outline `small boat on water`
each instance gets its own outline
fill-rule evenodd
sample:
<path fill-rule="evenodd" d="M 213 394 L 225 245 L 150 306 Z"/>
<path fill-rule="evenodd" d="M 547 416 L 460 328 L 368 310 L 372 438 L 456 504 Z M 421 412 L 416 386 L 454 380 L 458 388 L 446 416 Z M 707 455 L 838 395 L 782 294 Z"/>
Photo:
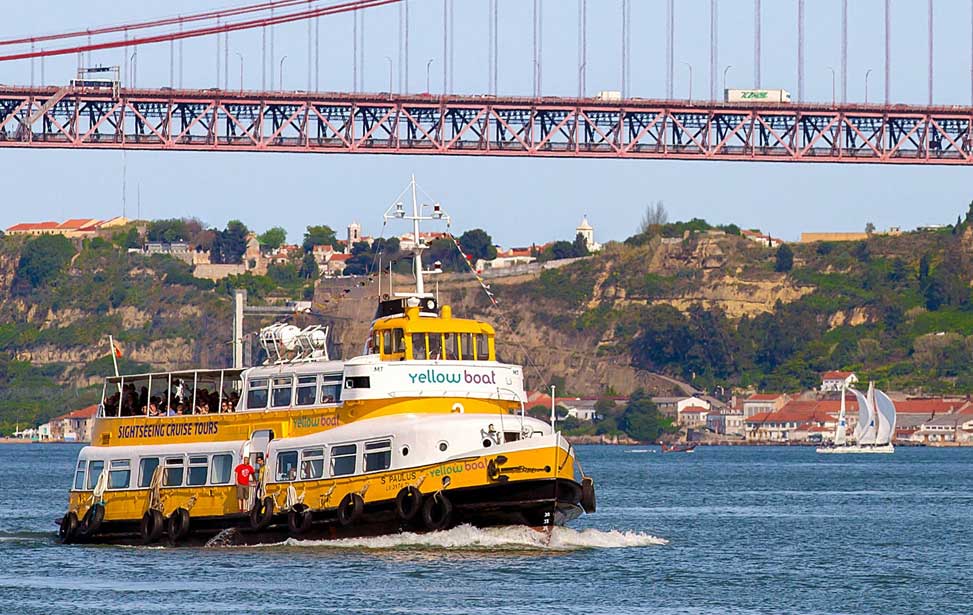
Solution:
<path fill-rule="evenodd" d="M 832 444 L 828 446 L 818 447 L 815 452 L 823 454 L 894 454 L 894 447 L 891 442 L 895 432 L 896 412 L 894 402 L 883 392 L 875 388 L 873 383 L 869 383 L 867 394 L 863 394 L 855 388 L 842 389 L 840 413 Z M 846 430 L 847 429 L 845 391 L 850 389 L 856 397 L 859 411 L 858 423 L 853 434 L 854 443 L 848 441 Z"/>
<path fill-rule="evenodd" d="M 666 453 L 693 453 L 698 444 L 694 442 L 675 442 L 669 443 L 663 442 L 661 445 L 661 452 Z"/>
<path fill-rule="evenodd" d="M 145 544 L 250 544 L 280 541 L 287 537 L 331 538 L 442 530 L 463 523 L 481 527 L 499 525 L 555 526 L 595 510 L 594 482 L 582 473 L 571 444 L 548 423 L 526 416 L 523 367 L 497 361 L 495 329 L 483 321 L 458 318 L 424 288 L 420 220 L 450 221 L 439 205 L 419 206 L 413 178 L 411 214 L 398 201 L 386 212 L 385 219 L 413 222 L 415 289 L 381 295 L 363 354 L 344 361 L 329 359 L 326 328 L 278 324 L 263 330 L 259 338 L 269 359 L 262 365 L 245 369 L 203 369 L 108 377 L 89 446 L 80 450 L 65 513 L 58 523 L 62 542 Z"/>

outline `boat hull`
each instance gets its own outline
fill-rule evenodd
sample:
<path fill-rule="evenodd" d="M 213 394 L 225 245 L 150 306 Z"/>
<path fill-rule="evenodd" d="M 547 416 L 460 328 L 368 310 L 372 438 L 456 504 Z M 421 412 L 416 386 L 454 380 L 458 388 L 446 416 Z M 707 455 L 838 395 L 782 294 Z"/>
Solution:
<path fill-rule="evenodd" d="M 823 447 L 816 448 L 816 452 L 822 454 L 889 454 L 894 453 L 894 447 L 891 443 L 886 445 L 865 445 L 861 446 L 857 445 L 847 446 Z"/>
<path fill-rule="evenodd" d="M 324 540 L 388 535 L 406 531 L 419 533 L 432 531 L 424 522 L 421 512 L 408 522 L 400 518 L 393 499 L 366 503 L 362 515 L 353 523 L 342 525 L 335 510 L 311 511 L 311 524 L 305 531 L 294 531 L 288 526 L 288 512 L 276 513 L 267 527 L 257 530 L 251 527 L 249 513 L 193 518 L 187 535 L 176 542 L 164 534 L 154 543 L 171 546 L 221 546 L 278 543 L 289 538 L 301 540 Z M 464 524 L 480 527 L 521 525 L 540 528 L 566 524 L 582 514 L 582 487 L 575 480 L 560 478 L 519 481 L 444 491 L 453 511 L 447 524 L 442 529 Z M 147 543 L 142 539 L 140 522 L 128 520 L 104 521 L 96 535 L 87 537 L 75 536 L 68 541 L 73 543 L 138 545 Z M 437 496 L 428 493 L 423 500 Z"/>

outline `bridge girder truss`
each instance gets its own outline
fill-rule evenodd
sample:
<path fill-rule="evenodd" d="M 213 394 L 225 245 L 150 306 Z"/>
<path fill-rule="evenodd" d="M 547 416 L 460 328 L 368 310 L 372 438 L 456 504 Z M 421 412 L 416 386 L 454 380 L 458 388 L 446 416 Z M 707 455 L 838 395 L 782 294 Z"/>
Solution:
<path fill-rule="evenodd" d="M 602 101 L 588 99 L 400 96 L 323 93 L 237 93 L 225 91 L 122 90 L 117 97 L 103 90 L 0 87 L 0 147 L 23 147 L 320 153 L 418 154 L 809 162 L 973 165 L 973 107 L 847 106 L 796 104 L 762 106 L 646 100 Z"/>

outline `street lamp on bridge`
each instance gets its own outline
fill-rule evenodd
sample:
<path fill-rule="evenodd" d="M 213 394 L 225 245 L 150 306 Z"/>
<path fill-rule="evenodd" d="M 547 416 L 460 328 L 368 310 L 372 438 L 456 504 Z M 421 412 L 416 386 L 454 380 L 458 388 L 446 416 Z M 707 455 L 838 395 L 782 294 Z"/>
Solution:
<path fill-rule="evenodd" d="M 832 77 L 832 106 L 835 106 L 836 102 L 836 88 L 835 84 L 836 82 L 836 74 L 834 68 L 829 66 L 828 69 L 831 73 Z"/>
<path fill-rule="evenodd" d="M 393 90 L 393 62 L 391 56 L 385 56 L 386 61 L 388 62 L 389 74 L 389 84 L 388 91 L 390 100 L 392 98 Z"/>
<path fill-rule="evenodd" d="M 728 65 L 724 68 L 723 73 L 723 87 L 724 93 L 726 90 L 726 86 L 727 74 L 730 69 L 733 68 L 733 65 Z"/>
<path fill-rule="evenodd" d="M 687 62 L 681 62 L 688 67 L 689 75 L 689 83 L 688 102 L 692 102 L 693 73 L 693 68 L 691 64 Z M 725 88 L 725 77 L 724 79 L 724 90 Z"/>
<path fill-rule="evenodd" d="M 244 75 L 244 60 L 243 55 L 239 52 L 235 52 L 239 58 L 240 62 L 240 90 L 242 94 L 244 81 L 243 77 Z"/>
<path fill-rule="evenodd" d="M 426 93 L 430 93 L 430 69 L 435 59 L 431 58 L 427 61 L 426 70 Z"/>
<path fill-rule="evenodd" d="M 870 68 L 865 71 L 864 86 L 865 86 L 864 95 L 864 103 L 868 105 L 868 80 L 869 76 L 873 69 Z"/>
<path fill-rule="evenodd" d="M 283 66 L 286 59 L 288 55 L 284 55 L 281 59 L 279 65 L 279 90 L 283 91 Z"/>

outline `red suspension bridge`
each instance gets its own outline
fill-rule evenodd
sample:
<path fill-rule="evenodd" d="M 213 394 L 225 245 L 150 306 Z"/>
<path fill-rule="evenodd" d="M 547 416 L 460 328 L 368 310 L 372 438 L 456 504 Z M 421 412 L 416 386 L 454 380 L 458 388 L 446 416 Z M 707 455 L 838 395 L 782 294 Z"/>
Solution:
<path fill-rule="evenodd" d="M 20 87 L 0 86 L 0 147 L 333 153 L 358 153 L 777 161 L 973 165 L 973 107 L 838 103 L 818 104 L 803 101 L 803 0 L 799 0 L 799 101 L 779 104 L 672 100 L 673 0 L 667 0 L 667 100 L 633 98 L 627 93 L 631 8 L 628 0 L 622 0 L 622 99 L 584 98 L 587 49 L 587 0 L 579 0 L 579 97 L 569 98 L 541 97 L 539 0 L 534 0 L 533 97 L 512 97 L 387 93 L 367 94 L 316 92 L 228 91 L 227 33 L 307 20 L 308 24 L 309 91 L 312 41 L 310 20 L 342 13 L 355 14 L 354 65 L 356 88 L 364 34 L 359 38 L 359 12 L 391 4 L 400 6 L 399 63 L 408 85 L 408 2 L 404 0 L 354 0 L 320 6 L 322 0 L 281 0 L 178 17 L 50 35 L 0 40 L 0 56 L 0 61 L 31 61 L 57 55 L 84 55 L 94 51 L 170 42 L 170 81 L 174 42 L 189 38 L 217 36 L 217 81 L 222 51 L 223 87 L 203 90 L 74 86 Z M 497 0 L 489 0 L 489 91 L 496 93 L 499 31 Z M 449 91 L 452 69 L 451 0 L 443 0 L 443 91 Z M 711 97 L 716 99 L 716 0 L 711 0 Z M 760 0 L 755 0 L 755 83 L 760 81 Z M 846 100 L 847 40 L 842 39 L 842 100 Z M 886 1 L 886 77 L 889 73 L 889 5 Z M 847 37 L 847 0 L 842 0 L 843 37 Z M 932 41 L 932 4 L 929 0 L 929 34 Z M 930 45 L 930 102 L 932 98 L 932 49 Z"/>

